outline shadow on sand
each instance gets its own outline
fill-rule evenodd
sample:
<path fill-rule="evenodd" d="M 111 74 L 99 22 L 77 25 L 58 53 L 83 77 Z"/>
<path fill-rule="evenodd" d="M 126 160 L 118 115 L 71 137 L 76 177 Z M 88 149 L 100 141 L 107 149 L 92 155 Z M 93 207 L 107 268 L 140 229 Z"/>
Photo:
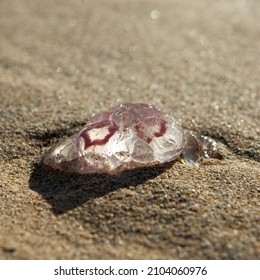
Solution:
<path fill-rule="evenodd" d="M 82 205 L 88 201 L 107 194 L 121 188 L 127 188 L 130 186 L 136 186 L 150 179 L 154 178 L 172 166 L 172 162 L 171 164 L 166 164 L 142 168 L 126 171 L 120 175 L 92 174 L 83 175 L 63 173 L 55 170 L 51 170 L 40 164 L 35 165 L 29 181 L 29 185 L 31 189 L 37 192 L 52 206 L 52 210 L 55 215 L 63 214 L 67 211 Z"/>

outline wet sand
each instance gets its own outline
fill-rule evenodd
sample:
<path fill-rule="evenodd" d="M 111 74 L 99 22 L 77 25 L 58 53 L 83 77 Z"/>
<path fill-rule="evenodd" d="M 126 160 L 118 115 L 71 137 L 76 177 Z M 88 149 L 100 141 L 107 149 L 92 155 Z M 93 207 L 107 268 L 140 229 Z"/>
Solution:
<path fill-rule="evenodd" d="M 260 186 L 259 149 L 260 106 L 259 81 L 260 10 L 258 1 L 118 1 L 54 1 L 0 1 L 0 223 L 0 259 L 256 259 L 260 258 L 259 197 Z M 127 172 L 119 176 L 97 175 L 70 175 L 46 170 L 40 163 L 45 151 L 55 142 L 78 131 L 92 115 L 119 103 L 128 101 L 154 104 L 172 114 L 187 129 L 212 137 L 218 142 L 223 159 L 212 159 L 203 162 L 199 168 L 192 169 L 179 161 L 166 165 Z"/>

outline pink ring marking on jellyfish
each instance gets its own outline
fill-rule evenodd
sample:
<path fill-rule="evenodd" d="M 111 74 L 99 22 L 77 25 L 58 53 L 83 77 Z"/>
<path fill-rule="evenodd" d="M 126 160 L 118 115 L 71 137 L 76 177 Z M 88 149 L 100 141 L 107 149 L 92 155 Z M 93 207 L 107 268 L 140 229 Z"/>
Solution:
<path fill-rule="evenodd" d="M 167 129 L 166 125 L 166 121 L 162 120 L 160 124 L 160 128 L 159 132 L 155 132 L 154 136 L 156 137 L 160 137 L 164 135 L 166 133 Z"/>
<path fill-rule="evenodd" d="M 90 129 L 84 129 L 80 135 L 84 140 L 85 142 L 85 146 L 84 148 L 86 149 L 91 146 L 96 145 L 100 146 L 105 145 L 118 129 L 118 125 L 111 120 L 107 120 L 109 121 L 103 121 L 96 124 L 91 127 L 91 129 L 100 129 L 106 127 L 107 127 L 108 131 L 108 133 L 105 137 L 101 139 L 97 139 L 91 140 L 91 139 L 88 132 Z"/>
<path fill-rule="evenodd" d="M 150 143 L 152 141 L 153 137 L 160 137 L 164 135 L 166 133 L 167 129 L 166 122 L 165 120 L 161 120 L 160 125 L 159 131 L 152 133 L 154 134 L 150 137 L 149 137 L 145 134 L 143 130 L 143 125 L 145 124 L 140 124 L 140 123 L 136 125 L 135 126 L 136 131 L 138 136 L 139 137 L 144 140 L 148 143 Z"/>

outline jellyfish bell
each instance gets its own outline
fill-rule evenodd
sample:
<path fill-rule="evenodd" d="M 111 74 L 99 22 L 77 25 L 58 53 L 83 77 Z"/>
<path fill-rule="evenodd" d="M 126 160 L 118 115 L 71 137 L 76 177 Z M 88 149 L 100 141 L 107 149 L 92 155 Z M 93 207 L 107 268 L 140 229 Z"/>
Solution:
<path fill-rule="evenodd" d="M 123 103 L 95 116 L 89 120 L 80 132 L 57 144 L 48 151 L 43 160 L 43 163 L 53 168 L 68 172 L 83 174 L 92 173 L 110 173 L 122 171 L 143 166 L 174 161 L 182 154 L 187 163 L 196 167 L 199 156 L 200 144 L 197 138 L 189 132 L 183 130 L 182 126 L 172 117 L 161 110 L 152 105 L 139 103 L 135 104 L 129 103 Z"/>

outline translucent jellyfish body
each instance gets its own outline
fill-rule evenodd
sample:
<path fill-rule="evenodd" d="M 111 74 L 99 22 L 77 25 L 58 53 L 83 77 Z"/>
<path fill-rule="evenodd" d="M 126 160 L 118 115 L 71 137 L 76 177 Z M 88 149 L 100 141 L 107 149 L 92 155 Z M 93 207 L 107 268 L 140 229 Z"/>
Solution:
<path fill-rule="evenodd" d="M 55 169 L 82 174 L 91 173 L 114 173 L 143 166 L 174 161 L 182 154 L 183 158 L 192 166 L 196 165 L 201 151 L 203 150 L 203 145 L 211 149 L 216 149 L 214 140 L 203 138 L 200 139 L 189 132 L 183 130 L 182 126 L 172 117 L 154 106 L 146 104 L 136 104 L 127 103 L 121 104 L 91 118 L 80 132 L 74 135 L 50 149 L 43 159 L 43 163 Z M 207 156 L 206 151 L 203 155 Z"/>

